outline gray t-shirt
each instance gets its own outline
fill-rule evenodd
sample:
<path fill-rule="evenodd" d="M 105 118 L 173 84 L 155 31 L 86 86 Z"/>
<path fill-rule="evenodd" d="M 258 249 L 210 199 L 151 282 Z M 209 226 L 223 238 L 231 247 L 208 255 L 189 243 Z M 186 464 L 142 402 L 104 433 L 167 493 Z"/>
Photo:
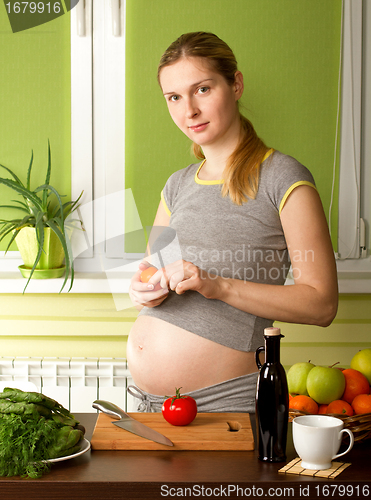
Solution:
<path fill-rule="evenodd" d="M 283 286 L 290 266 L 288 251 L 280 219 L 280 213 L 288 196 L 295 187 L 305 184 L 316 187 L 310 171 L 293 158 L 271 149 L 271 153 L 261 164 L 258 192 L 255 199 L 250 199 L 241 206 L 234 204 L 229 197 L 221 197 L 221 181 L 202 181 L 196 175 L 203 164 L 193 164 L 170 175 L 162 193 L 162 200 L 170 218 L 169 227 L 163 230 L 151 249 L 152 261 L 158 267 L 182 259 L 189 261 L 207 272 L 211 278 L 216 275 L 223 277 Z M 155 308 L 144 307 L 140 314 L 156 317 L 203 337 L 234 349 L 250 352 L 262 345 L 264 328 L 271 326 L 274 321 L 250 314 L 235 308 L 220 300 L 207 299 L 197 292 L 190 290 L 179 296 L 171 290 L 165 301 Z M 153 261 L 154 254 L 158 261 Z"/>

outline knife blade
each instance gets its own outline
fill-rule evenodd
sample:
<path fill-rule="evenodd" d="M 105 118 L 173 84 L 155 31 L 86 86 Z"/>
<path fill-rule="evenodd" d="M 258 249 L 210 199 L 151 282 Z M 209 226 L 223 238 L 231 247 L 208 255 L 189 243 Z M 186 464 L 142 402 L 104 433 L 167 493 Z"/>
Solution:
<path fill-rule="evenodd" d="M 120 419 L 119 421 L 112 421 L 113 424 L 134 434 L 153 441 L 162 444 L 169 446 L 174 446 L 174 443 L 165 436 L 133 418 L 116 405 L 107 401 L 101 400 L 97 400 L 92 403 L 93 408 L 97 409 L 113 417 Z"/>

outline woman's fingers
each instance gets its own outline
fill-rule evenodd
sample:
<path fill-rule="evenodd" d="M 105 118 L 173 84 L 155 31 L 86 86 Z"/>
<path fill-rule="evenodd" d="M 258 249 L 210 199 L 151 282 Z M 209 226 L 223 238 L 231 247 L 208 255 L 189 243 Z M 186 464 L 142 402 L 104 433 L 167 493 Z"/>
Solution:
<path fill-rule="evenodd" d="M 191 262 L 180 260 L 168 265 L 161 269 L 151 278 L 150 282 L 154 283 L 160 280 L 161 288 L 168 288 L 171 290 L 177 290 L 180 284 L 187 282 L 191 278 L 195 279 L 200 278 L 201 274 L 201 270 Z M 194 283 L 192 281 L 192 286 L 186 286 L 185 290 L 193 288 Z"/>
<path fill-rule="evenodd" d="M 149 281 L 149 283 L 153 284 L 160 283 L 161 287 L 165 289 L 166 288 L 174 291 L 178 284 L 184 280 L 189 278 L 192 274 L 189 269 L 189 266 L 193 266 L 193 268 L 198 269 L 193 264 L 183 260 L 179 260 L 160 269 L 153 275 Z"/>
<path fill-rule="evenodd" d="M 131 296 L 139 303 L 151 307 L 158 305 L 165 299 L 171 289 L 178 294 L 181 294 L 188 290 L 195 290 L 202 294 L 207 298 L 212 298 L 214 294 L 215 285 L 215 280 L 209 279 L 206 273 L 192 263 L 184 260 L 179 260 L 160 269 L 149 279 L 148 283 L 142 283 L 140 280 L 140 271 L 133 277 L 131 289 Z"/>
<path fill-rule="evenodd" d="M 182 261 L 175 263 L 175 264 L 171 270 L 171 272 L 165 269 L 165 273 L 168 273 L 167 281 L 167 285 L 171 290 L 175 290 L 178 284 L 186 279 L 188 279 L 187 273 L 186 266 L 183 261 Z M 163 283 L 163 280 L 161 280 L 161 283 Z"/>
<path fill-rule="evenodd" d="M 147 261 L 143 261 L 139 264 L 139 268 L 133 276 L 131 282 L 129 290 L 129 294 L 132 301 L 134 305 L 138 305 L 150 307 L 154 307 L 159 304 L 165 299 L 168 294 L 168 289 L 161 289 L 158 282 L 160 278 L 155 283 L 141 282 L 141 276 L 142 272 L 149 267 L 153 267 Z"/>
<path fill-rule="evenodd" d="M 159 304 L 165 299 L 169 292 L 169 289 L 159 289 L 161 290 L 151 291 L 146 290 L 144 291 L 140 291 L 132 290 L 131 295 L 133 301 L 139 304 L 149 306 L 147 307 L 152 307 Z"/>

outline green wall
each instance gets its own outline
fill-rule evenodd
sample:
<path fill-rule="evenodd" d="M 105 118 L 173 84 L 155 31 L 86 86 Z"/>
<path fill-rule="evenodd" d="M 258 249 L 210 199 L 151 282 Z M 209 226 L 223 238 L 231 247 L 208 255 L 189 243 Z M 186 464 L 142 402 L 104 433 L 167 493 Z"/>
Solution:
<path fill-rule="evenodd" d="M 183 32 L 201 30 L 215 32 L 233 48 L 245 78 L 245 91 L 242 101 L 244 111 L 268 145 L 296 157 L 313 172 L 327 215 L 331 191 L 337 103 L 341 1 L 301 0 L 208 0 L 201 2 L 195 0 L 127 0 L 126 175 L 126 187 L 131 188 L 144 226 L 152 224 L 161 190 L 169 175 L 192 161 L 189 142 L 171 121 L 156 79 L 158 61 L 165 48 Z M 23 175 L 28 165 L 32 148 L 35 155 L 35 183 L 42 183 L 47 151 L 47 138 L 51 140 L 53 156 L 52 182 L 62 194 L 70 195 L 70 54 L 68 14 L 36 28 L 13 34 L 10 28 L 5 9 L 0 6 L 0 50 L 2 58 L 2 76 L 0 82 L 0 162 Z M 12 195 L 0 186 L 0 200 L 7 201 Z M 336 241 L 336 208 L 331 225 L 334 241 Z"/>
<path fill-rule="evenodd" d="M 161 55 L 171 42 L 184 32 L 201 30 L 214 32 L 228 43 L 234 51 L 245 79 L 245 91 L 242 100 L 245 115 L 252 121 L 258 132 L 268 145 L 295 157 L 309 168 L 314 175 L 327 215 L 330 199 L 335 138 L 340 41 L 341 0 L 212 0 L 201 2 L 197 0 L 163 0 L 154 2 L 147 0 L 128 0 L 127 5 L 126 175 L 127 187 L 131 187 L 144 225 L 151 225 L 162 187 L 170 174 L 194 161 L 190 154 L 189 142 L 172 122 L 156 79 L 158 62 Z M 331 230 L 336 241 L 336 220 Z"/>
<path fill-rule="evenodd" d="M 13 295 L 0 294 L 0 357 L 117 357 L 125 357 L 127 336 L 138 312 L 133 308 L 117 311 L 112 297 L 107 294 L 43 295 L 39 294 Z M 338 314 L 331 326 L 325 329 L 314 326 L 277 323 L 285 337 L 282 341 L 282 362 L 286 367 L 296 362 L 311 360 L 314 364 L 329 365 L 339 362 L 341 366 L 348 367 L 352 356 L 359 350 L 371 346 L 370 326 L 371 322 L 371 295 L 344 295 L 340 297 Z"/>
<path fill-rule="evenodd" d="M 1 65 L 0 88 L 0 163 L 12 169 L 20 178 L 25 180 L 33 149 L 34 155 L 34 162 L 31 186 L 35 188 L 44 183 L 47 165 L 48 139 L 50 139 L 52 154 L 52 169 L 51 182 L 61 194 L 71 197 L 71 123 L 70 102 L 71 98 L 70 87 L 70 15 L 64 15 L 55 20 L 34 28 L 14 34 L 12 33 L 3 2 L 0 3 L 0 47 Z M 0 205 L 15 198 L 14 193 L 0 185 Z M 10 211 L 2 209 L 0 213 L 0 217 L 10 215 Z M 6 171 L 0 168 L 0 176 L 6 176 Z M 5 250 L 4 242 L 0 250 Z M 14 244 L 11 250 L 17 250 Z"/>

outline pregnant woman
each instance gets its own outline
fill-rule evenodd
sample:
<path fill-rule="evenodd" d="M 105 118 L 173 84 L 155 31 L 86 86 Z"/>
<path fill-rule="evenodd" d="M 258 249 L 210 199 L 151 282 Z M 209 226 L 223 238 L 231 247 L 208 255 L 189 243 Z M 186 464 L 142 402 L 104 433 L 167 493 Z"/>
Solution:
<path fill-rule="evenodd" d="M 196 399 L 199 411 L 254 412 L 257 374 L 254 352 L 263 342 L 263 331 L 275 321 L 328 326 L 336 316 L 338 297 L 336 267 L 327 225 L 321 202 L 311 173 L 295 159 L 269 147 L 258 137 L 251 123 L 239 111 L 239 101 L 243 93 L 243 76 L 237 68 L 235 56 L 227 44 L 211 33 L 198 32 L 181 35 L 163 54 L 158 69 L 158 80 L 173 121 L 192 141 L 194 154 L 200 161 L 172 174 L 164 187 L 155 220 L 153 233 L 162 233 L 155 241 L 131 282 L 130 297 L 140 312 L 129 335 L 127 350 L 128 363 L 135 385 L 129 390 L 142 400 L 138 409 L 142 411 L 160 411 L 164 396 L 174 395 L 176 386 Z M 146 284 L 140 281 L 140 273 L 151 264 L 159 269 Z M 291 263 L 294 285 L 283 286 Z"/>

